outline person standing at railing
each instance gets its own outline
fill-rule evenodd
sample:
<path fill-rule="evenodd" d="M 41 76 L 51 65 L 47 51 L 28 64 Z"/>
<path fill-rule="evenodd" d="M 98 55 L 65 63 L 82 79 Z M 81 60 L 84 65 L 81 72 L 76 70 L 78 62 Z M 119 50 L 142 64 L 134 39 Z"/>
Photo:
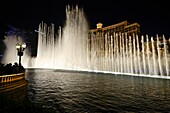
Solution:
<path fill-rule="evenodd" d="M 13 73 L 15 73 L 15 74 L 20 72 L 18 63 L 15 62 L 13 66 Z"/>
<path fill-rule="evenodd" d="M 11 63 L 5 65 L 1 63 L 0 64 L 0 75 L 4 75 L 15 74 L 25 72 L 25 69 L 21 64 L 20 67 L 16 61 L 13 66 Z"/>

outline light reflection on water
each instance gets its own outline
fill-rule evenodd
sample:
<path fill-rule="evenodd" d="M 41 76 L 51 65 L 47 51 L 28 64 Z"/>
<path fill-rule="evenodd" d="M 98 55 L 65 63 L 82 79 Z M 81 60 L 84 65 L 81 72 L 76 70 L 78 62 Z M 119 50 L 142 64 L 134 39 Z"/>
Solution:
<path fill-rule="evenodd" d="M 138 77 L 118 75 L 100 74 L 91 73 L 67 72 L 63 72 L 48 70 L 27 70 L 27 74 L 26 78 L 29 82 L 29 88 L 33 98 L 29 98 L 32 102 L 40 104 L 44 107 L 50 107 L 51 109 L 55 109 L 55 111 L 62 112 L 115 112 L 113 111 L 120 112 L 126 112 L 124 111 L 133 112 L 141 112 L 145 111 L 149 112 L 162 111 L 170 111 L 170 81 L 165 79 L 144 78 Z"/>
<path fill-rule="evenodd" d="M 12 90 L 4 93 L 0 93 L 0 113 L 35 113 L 39 112 L 44 113 L 57 113 L 55 112 L 64 113 L 69 112 L 84 113 L 95 113 L 118 112 L 170 112 L 170 79 L 162 79 L 146 78 L 123 75 L 100 74 L 92 73 L 64 71 L 48 70 L 27 70 L 26 74 L 26 78 L 29 82 L 29 84 L 16 90 Z M 23 81 L 20 81 L 13 84 L 14 85 L 20 84 Z M 26 89 L 24 88 L 28 88 L 28 94 Z M 6 84 L 10 87 L 10 84 Z M 4 86 L 0 86 L 1 88 Z"/>

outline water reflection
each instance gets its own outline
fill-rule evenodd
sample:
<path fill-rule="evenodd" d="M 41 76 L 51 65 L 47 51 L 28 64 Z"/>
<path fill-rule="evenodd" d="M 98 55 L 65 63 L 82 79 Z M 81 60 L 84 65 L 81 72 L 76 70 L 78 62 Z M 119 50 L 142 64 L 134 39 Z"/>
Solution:
<path fill-rule="evenodd" d="M 26 76 L 26 80 L 19 81 L 14 83 L 2 84 L 0 86 L 0 113 L 35 113 L 39 112 L 44 113 L 57 113 L 55 112 L 64 113 L 69 112 L 82 113 L 94 113 L 117 112 L 170 112 L 170 80 L 166 79 L 145 78 L 121 75 L 115 75 L 79 72 L 66 71 L 46 70 L 27 70 Z M 6 87 L 11 90 L 1 90 Z M 18 86 L 18 88 L 14 88 L 14 86 Z"/>
<path fill-rule="evenodd" d="M 145 78 L 129 76 L 121 75 L 97 74 L 92 73 L 68 72 L 64 72 L 49 70 L 37 70 L 33 71 L 29 69 L 26 78 L 29 82 L 29 87 L 32 97 L 31 95 L 29 99 L 34 103 L 38 103 L 44 108 L 51 109 L 56 112 L 97 112 L 163 112 L 170 111 L 170 81 L 165 79 Z"/>

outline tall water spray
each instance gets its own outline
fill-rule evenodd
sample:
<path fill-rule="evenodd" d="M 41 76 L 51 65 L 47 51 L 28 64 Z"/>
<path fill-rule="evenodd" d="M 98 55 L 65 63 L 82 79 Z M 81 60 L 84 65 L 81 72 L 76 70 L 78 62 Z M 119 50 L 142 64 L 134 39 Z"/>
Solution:
<path fill-rule="evenodd" d="M 104 57 L 103 55 L 98 55 L 94 57 L 97 58 L 95 62 L 100 62 L 100 59 L 104 58 L 104 63 L 102 63 L 98 65 L 92 61 L 92 65 L 95 65 L 95 69 L 97 70 L 104 71 L 108 71 L 121 73 L 125 73 L 148 75 L 152 75 L 169 76 L 170 57 L 169 56 L 170 54 L 168 49 L 168 45 L 170 42 L 166 40 L 164 35 L 160 37 L 157 35 L 155 40 L 147 35 L 145 37 L 141 35 L 141 40 L 139 40 L 139 36 L 138 35 L 134 35 L 128 36 L 127 33 L 115 33 L 108 35 L 110 33 L 105 33 L 104 37 L 102 37 L 103 33 L 100 37 L 104 38 L 105 42 L 104 47 L 106 48 L 105 49 L 101 51 L 104 53 Z M 98 37 L 94 36 L 93 32 L 91 35 L 92 35 L 91 39 L 92 41 L 91 45 L 92 49 L 90 50 L 93 55 L 93 58 L 100 50 L 96 49 L 97 48 L 101 48 L 99 47 L 104 45 L 100 44 L 98 46 L 95 42 L 94 44 L 93 41 L 99 41 Z M 146 41 L 143 40 L 146 39 Z"/>
<path fill-rule="evenodd" d="M 87 57 L 87 48 L 88 26 L 83 10 L 84 9 L 79 9 L 77 5 L 75 9 L 67 5 L 66 10 L 66 20 L 65 25 L 63 29 L 59 28 L 58 34 L 55 34 L 55 28 L 53 23 L 49 28 L 45 23 L 41 23 L 39 26 L 38 46 L 38 51 L 36 59 L 35 57 L 35 62 L 34 67 L 52 68 L 71 69 L 87 69 L 88 58 Z"/>
<path fill-rule="evenodd" d="M 5 45 L 5 51 L 3 55 L 2 62 L 3 63 L 5 64 L 18 62 L 19 60 L 19 58 L 17 54 L 16 44 L 18 43 L 22 44 L 25 43 L 23 39 L 19 36 L 11 35 L 7 35 L 9 36 L 5 36 L 5 40 L 3 41 Z M 26 50 L 24 52 L 24 57 L 20 60 L 22 60 L 21 63 L 26 67 L 28 67 L 29 63 L 31 59 L 30 54 L 30 52 L 28 48 L 26 48 Z"/>

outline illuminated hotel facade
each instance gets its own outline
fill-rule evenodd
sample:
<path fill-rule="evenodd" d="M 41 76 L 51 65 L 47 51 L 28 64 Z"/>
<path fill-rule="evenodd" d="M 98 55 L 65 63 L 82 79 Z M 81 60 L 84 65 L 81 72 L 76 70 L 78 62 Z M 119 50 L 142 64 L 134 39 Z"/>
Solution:
<path fill-rule="evenodd" d="M 107 49 L 113 49 L 116 44 L 118 44 L 117 47 L 123 46 L 123 44 L 126 45 L 127 39 L 127 37 L 135 35 L 140 35 L 140 25 L 138 23 L 134 23 L 130 24 L 129 23 L 128 21 L 125 21 L 112 25 L 106 27 L 102 27 L 103 24 L 102 23 L 98 23 L 96 29 L 92 29 L 89 31 L 88 42 L 88 50 L 90 53 L 90 55 L 95 53 L 98 56 L 105 55 L 106 53 L 106 51 L 111 51 Z M 113 38 L 117 37 L 116 40 Z M 126 40 L 125 38 L 126 36 Z M 114 53 L 114 50 L 113 51 Z"/>

